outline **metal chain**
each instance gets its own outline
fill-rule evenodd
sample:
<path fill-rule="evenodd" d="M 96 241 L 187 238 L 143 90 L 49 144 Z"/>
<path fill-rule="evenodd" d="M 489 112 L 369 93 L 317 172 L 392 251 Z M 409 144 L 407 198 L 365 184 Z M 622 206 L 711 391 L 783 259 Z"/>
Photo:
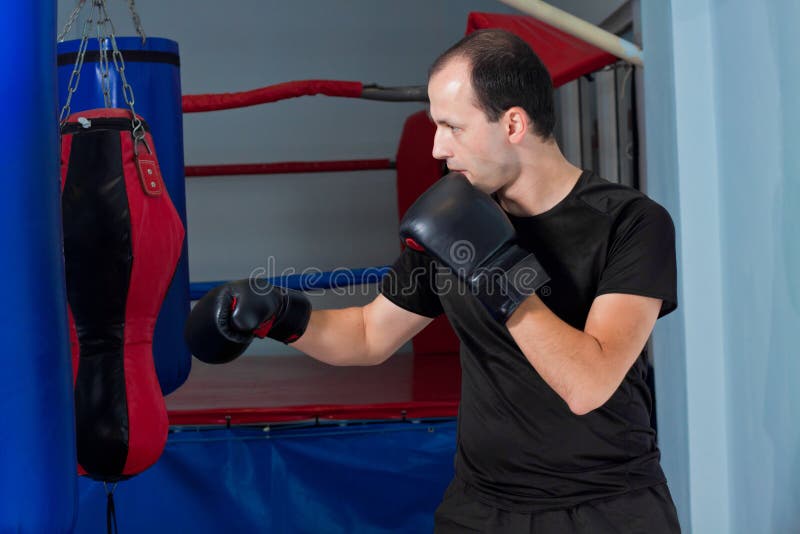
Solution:
<path fill-rule="evenodd" d="M 104 105 L 107 109 L 111 107 L 110 85 L 110 76 L 108 56 L 108 31 L 105 24 L 109 21 L 107 15 L 101 8 L 103 0 L 93 0 L 93 9 L 97 8 L 97 15 L 96 30 L 101 78 L 100 82 L 104 100 Z"/>
<path fill-rule="evenodd" d="M 141 141 L 150 152 L 150 148 L 145 141 L 145 132 L 143 122 L 137 115 L 135 109 L 135 98 L 133 90 L 127 80 L 125 73 L 125 64 L 122 54 L 117 45 L 115 27 L 107 12 L 105 0 L 92 0 L 93 6 L 85 22 L 75 64 L 69 80 L 67 97 L 59 117 L 59 123 L 63 124 L 70 114 L 70 105 L 72 97 L 78 86 L 88 44 L 89 30 L 94 21 L 95 9 L 97 14 L 96 31 L 98 43 L 101 78 L 105 106 L 109 108 L 111 104 L 110 87 L 110 64 L 108 58 L 108 42 L 111 46 L 113 63 L 122 83 L 122 95 L 131 112 L 132 135 L 134 140 L 134 151 L 138 155 L 138 146 Z M 79 4 L 71 14 L 68 23 L 59 38 L 60 41 L 71 28 L 86 0 L 80 0 Z M 141 27 L 141 23 L 134 9 L 133 0 L 128 1 L 137 31 L 144 41 L 145 37 Z"/>
<path fill-rule="evenodd" d="M 134 150 L 138 155 L 138 146 L 139 142 L 144 142 L 145 133 L 143 124 L 141 120 L 137 115 L 134 108 L 135 100 L 134 93 L 132 88 L 127 81 L 125 73 L 125 65 L 123 57 L 117 45 L 115 37 L 116 32 L 113 23 L 107 13 L 105 4 L 105 0 L 94 0 L 100 7 L 103 17 L 108 23 L 111 30 L 108 35 L 112 49 L 112 56 L 115 68 L 119 74 L 122 85 L 122 94 L 131 111 L 132 132 L 134 140 Z"/>
<path fill-rule="evenodd" d="M 86 0 L 80 0 L 77 5 L 72 12 L 64 28 L 57 38 L 57 42 L 62 42 L 67 34 L 71 29 L 79 14 L 85 4 Z"/>
<path fill-rule="evenodd" d="M 70 114 L 70 106 L 72 97 L 78 86 L 80 79 L 80 75 L 83 64 L 88 43 L 89 29 L 93 22 L 93 13 L 91 9 L 83 26 L 82 37 L 76 57 L 76 61 L 67 86 L 67 95 L 64 106 L 61 110 L 59 117 L 59 123 L 63 124 Z M 79 7 L 82 7 L 83 3 L 82 1 Z"/>
<path fill-rule="evenodd" d="M 142 44 L 145 44 L 146 40 L 146 36 L 142 25 L 141 20 L 136 10 L 135 5 L 135 0 L 129 0 L 128 5 L 134 25 L 135 29 L 137 33 L 142 39 Z"/>

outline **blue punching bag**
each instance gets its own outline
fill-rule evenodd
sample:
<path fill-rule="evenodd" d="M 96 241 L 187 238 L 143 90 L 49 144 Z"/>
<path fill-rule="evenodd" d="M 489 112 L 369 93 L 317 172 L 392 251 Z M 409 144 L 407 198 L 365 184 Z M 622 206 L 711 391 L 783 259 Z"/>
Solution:
<path fill-rule="evenodd" d="M 135 95 L 135 111 L 147 121 L 155 143 L 163 179 L 170 197 L 185 227 L 186 223 L 185 185 L 183 151 L 181 94 L 178 44 L 168 39 L 148 37 L 145 43 L 138 37 L 117 37 L 116 42 L 124 60 L 124 74 Z M 166 395 L 184 383 L 190 371 L 191 356 L 183 338 L 183 329 L 190 307 L 189 277 L 186 244 L 185 240 L 182 253 L 167 295 L 162 305 L 154 333 L 153 354 L 156 371 L 162 392 Z M 97 38 L 89 40 L 78 86 L 71 100 L 70 112 L 105 107 Z M 58 46 L 58 73 L 60 105 L 64 104 L 67 94 L 67 88 L 81 40 L 62 41 Z M 128 109 L 123 93 L 123 83 L 114 65 L 110 40 L 103 40 L 103 47 L 108 51 L 109 65 L 110 107 Z"/>
<path fill-rule="evenodd" d="M 0 160 L 3 164 L 3 188 L 0 197 L 0 270 L 5 304 L 0 312 L 0 489 L 0 532 L 72 532 L 77 513 L 77 479 L 71 370 L 61 232 L 56 78 L 55 67 L 56 1 L 47 1 L 6 3 L 0 27 L 0 69 L 6 76 L 0 87 L 0 98 L 5 126 L 0 132 Z"/>

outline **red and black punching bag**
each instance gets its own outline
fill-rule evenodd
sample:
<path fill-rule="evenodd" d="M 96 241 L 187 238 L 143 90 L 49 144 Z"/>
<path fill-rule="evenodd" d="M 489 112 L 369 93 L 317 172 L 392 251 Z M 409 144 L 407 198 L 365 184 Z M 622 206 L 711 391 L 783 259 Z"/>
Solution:
<path fill-rule="evenodd" d="M 152 137 L 142 118 L 140 128 L 129 111 L 121 109 L 99 109 L 71 114 L 61 128 L 61 169 L 63 237 L 75 391 L 75 408 L 78 464 L 82 472 L 97 480 L 118 481 L 142 472 L 158 460 L 165 446 L 168 430 L 166 407 L 154 367 L 152 348 L 154 329 L 160 308 L 176 268 L 186 232 L 163 184 Z"/>

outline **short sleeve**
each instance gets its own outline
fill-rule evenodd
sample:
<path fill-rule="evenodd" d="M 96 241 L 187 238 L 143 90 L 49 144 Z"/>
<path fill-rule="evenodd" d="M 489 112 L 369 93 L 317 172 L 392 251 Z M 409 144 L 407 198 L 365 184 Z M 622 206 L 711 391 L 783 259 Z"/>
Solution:
<path fill-rule="evenodd" d="M 436 265 L 433 259 L 426 255 L 409 248 L 406 248 L 392 265 L 389 271 L 382 279 L 380 285 L 380 293 L 386 298 L 398 306 L 416 314 L 434 318 L 444 313 L 441 303 L 435 289 L 435 283 Z"/>
<path fill-rule="evenodd" d="M 666 315 L 677 308 L 677 274 L 674 225 L 668 212 L 662 206 L 645 197 L 630 205 L 620 217 L 610 242 L 607 259 L 599 281 L 597 294 L 622 293 L 638 295 L 662 299 L 662 306 L 658 317 Z"/>

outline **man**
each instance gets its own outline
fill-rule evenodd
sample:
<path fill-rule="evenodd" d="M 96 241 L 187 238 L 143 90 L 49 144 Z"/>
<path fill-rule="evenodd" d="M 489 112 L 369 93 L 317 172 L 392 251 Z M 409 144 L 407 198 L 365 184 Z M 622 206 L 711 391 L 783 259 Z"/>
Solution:
<path fill-rule="evenodd" d="M 657 319 L 677 306 L 674 231 L 668 212 L 636 190 L 608 182 L 567 162 L 553 138 L 554 116 L 551 78 L 538 58 L 522 40 L 505 31 L 487 30 L 469 35 L 437 59 L 429 73 L 430 114 L 437 126 L 433 154 L 453 171 L 421 196 L 401 221 L 401 235 L 408 245 L 382 283 L 381 294 L 366 307 L 311 312 L 305 297 L 276 288 L 257 292 L 246 280 L 216 289 L 196 305 L 186 329 L 194 354 L 217 362 L 238 356 L 255 335 L 274 337 L 317 359 L 335 365 L 373 365 L 385 360 L 436 316 L 446 313 L 461 341 L 462 389 L 454 478 L 435 514 L 435 532 L 679 532 L 677 518 L 659 461 L 660 455 L 649 420 L 652 400 L 645 382 L 646 364 L 641 353 Z"/>

